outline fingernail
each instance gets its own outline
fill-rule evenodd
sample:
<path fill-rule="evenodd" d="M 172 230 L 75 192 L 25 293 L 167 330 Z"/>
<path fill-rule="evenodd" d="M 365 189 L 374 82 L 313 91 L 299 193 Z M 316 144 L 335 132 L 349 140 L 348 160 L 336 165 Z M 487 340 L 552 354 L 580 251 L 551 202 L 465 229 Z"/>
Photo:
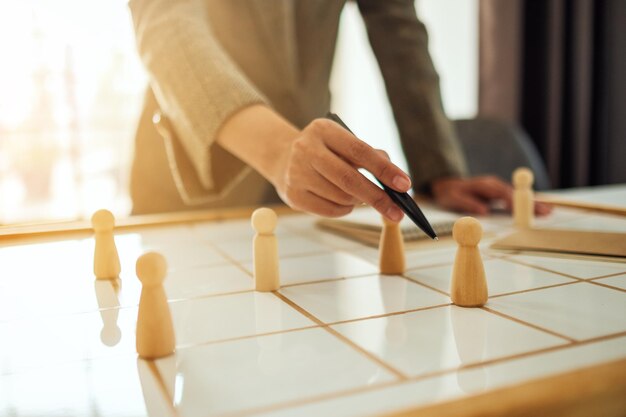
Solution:
<path fill-rule="evenodd" d="M 387 217 L 392 220 L 392 221 L 397 222 L 401 221 L 403 216 L 403 212 L 398 208 L 394 206 L 391 206 L 387 211 Z"/>
<path fill-rule="evenodd" d="M 395 188 L 399 190 L 406 191 L 410 188 L 411 184 L 409 179 L 405 177 L 398 175 L 392 180 L 392 183 Z"/>

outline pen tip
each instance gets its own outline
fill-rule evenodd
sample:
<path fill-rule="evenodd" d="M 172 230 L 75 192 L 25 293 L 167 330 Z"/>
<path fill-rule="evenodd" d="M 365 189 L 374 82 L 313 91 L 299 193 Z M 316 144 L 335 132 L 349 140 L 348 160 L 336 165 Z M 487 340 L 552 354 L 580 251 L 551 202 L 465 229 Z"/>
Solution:
<path fill-rule="evenodd" d="M 435 237 L 434 240 L 438 241 L 439 240 L 438 237 Z"/>

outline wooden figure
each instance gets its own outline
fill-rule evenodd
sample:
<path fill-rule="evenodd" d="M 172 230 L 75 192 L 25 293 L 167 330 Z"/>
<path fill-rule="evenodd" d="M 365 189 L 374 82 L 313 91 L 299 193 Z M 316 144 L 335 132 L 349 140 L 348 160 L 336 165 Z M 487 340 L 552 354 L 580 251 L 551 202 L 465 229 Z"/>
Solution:
<path fill-rule="evenodd" d="M 154 252 L 149 252 L 138 258 L 136 265 L 136 273 L 142 284 L 142 288 L 139 305 L 136 334 L 136 348 L 139 356 L 145 359 L 153 359 L 162 357 L 172 354 L 175 349 L 175 339 L 173 325 L 167 300 L 163 285 L 167 269 L 166 261 L 162 255 Z"/>
<path fill-rule="evenodd" d="M 399 223 L 390 221 L 383 217 L 383 229 L 380 237 L 379 250 L 379 265 L 381 274 L 387 274 L 391 275 L 404 273 L 405 269 L 405 263 L 404 242 L 402 232 Z"/>
<path fill-rule="evenodd" d="M 488 296 L 487 284 L 482 259 L 478 248 L 478 244 L 482 236 L 482 228 L 479 222 L 475 219 L 471 217 L 463 217 L 455 222 L 453 229 L 453 237 L 459 246 L 457 250 L 452 274 L 451 289 L 451 296 L 452 302 L 456 305 L 464 307 L 479 307 L 483 305 L 487 302 Z"/>
<path fill-rule="evenodd" d="M 512 181 L 514 186 L 513 203 L 513 214 L 515 227 L 523 228 L 531 228 L 533 224 L 534 214 L 534 198 L 532 188 L 534 180 L 534 175 L 530 169 L 523 167 L 515 170 L 512 177 Z"/>
<path fill-rule="evenodd" d="M 111 212 L 105 209 L 96 211 L 92 216 L 91 221 L 94 232 L 95 240 L 94 263 L 94 273 L 97 279 L 108 279 L 112 280 L 118 278 L 121 270 L 119 258 L 115 244 L 113 232 L 115 220 Z"/>
<path fill-rule="evenodd" d="M 279 264 L 277 240 L 274 234 L 274 230 L 277 223 L 277 217 L 274 211 L 268 208 L 258 208 L 252 215 L 251 220 L 252 226 L 256 232 L 253 242 L 253 256 L 255 287 L 257 291 L 266 292 L 278 290 L 280 286 L 279 275 Z"/>

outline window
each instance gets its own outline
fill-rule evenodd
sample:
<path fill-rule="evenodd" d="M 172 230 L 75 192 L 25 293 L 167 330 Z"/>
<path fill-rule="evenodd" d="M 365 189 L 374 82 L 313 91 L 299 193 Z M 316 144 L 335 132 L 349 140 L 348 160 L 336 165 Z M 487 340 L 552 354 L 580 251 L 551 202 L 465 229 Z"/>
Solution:
<path fill-rule="evenodd" d="M 0 1 L 0 54 L 3 58 L 0 67 L 0 224 L 40 220 L 85 218 L 97 209 L 106 207 L 120 214 L 128 213 L 130 208 L 127 186 L 134 131 L 146 84 L 146 78 L 137 57 L 127 3 L 122 0 L 91 1 L 79 0 L 23 0 L 19 1 Z"/>

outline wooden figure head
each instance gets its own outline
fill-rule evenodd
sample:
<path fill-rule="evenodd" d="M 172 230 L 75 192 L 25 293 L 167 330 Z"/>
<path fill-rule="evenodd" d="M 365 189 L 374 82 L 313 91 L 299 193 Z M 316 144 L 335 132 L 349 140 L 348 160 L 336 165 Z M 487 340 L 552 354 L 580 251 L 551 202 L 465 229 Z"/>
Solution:
<path fill-rule="evenodd" d="M 456 221 L 453 227 L 453 239 L 461 246 L 477 246 L 482 237 L 482 225 L 475 218 L 469 217 L 462 217 Z"/>
<path fill-rule="evenodd" d="M 269 234 L 273 233 L 277 223 L 277 216 L 275 212 L 271 209 L 267 208 L 259 208 L 253 212 L 251 219 L 252 226 L 257 233 L 262 234 Z"/>
<path fill-rule="evenodd" d="M 136 263 L 136 272 L 137 276 L 144 286 L 156 286 L 162 284 L 165 278 L 167 270 L 167 264 L 164 257 L 160 254 L 155 252 L 149 252 L 139 257 Z"/>
<path fill-rule="evenodd" d="M 521 167 L 516 169 L 513 173 L 512 177 L 512 181 L 515 187 L 519 187 L 530 188 L 534 182 L 534 176 L 533 172 L 529 169 L 525 167 Z"/>
<path fill-rule="evenodd" d="M 115 222 L 113 214 L 109 211 L 105 209 L 102 209 L 97 211 L 92 215 L 91 220 L 92 225 L 93 229 L 97 232 L 111 230 L 113 230 Z"/>

